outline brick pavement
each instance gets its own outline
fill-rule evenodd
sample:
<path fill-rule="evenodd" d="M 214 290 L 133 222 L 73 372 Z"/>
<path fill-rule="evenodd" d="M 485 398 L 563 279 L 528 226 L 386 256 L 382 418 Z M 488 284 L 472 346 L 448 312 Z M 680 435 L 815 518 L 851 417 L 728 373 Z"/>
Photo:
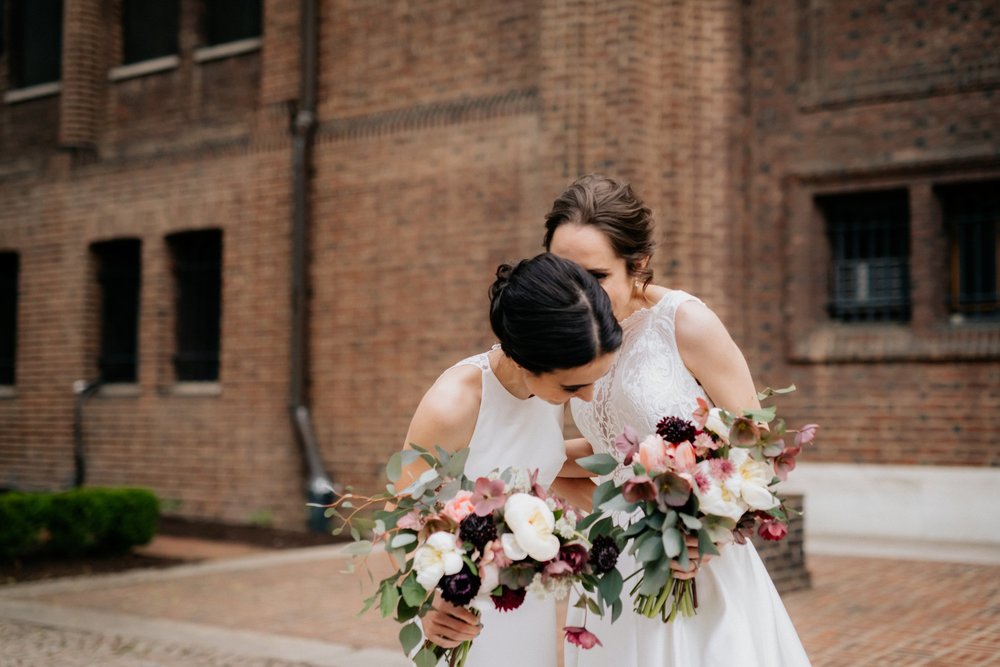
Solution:
<path fill-rule="evenodd" d="M 344 573 L 345 560 L 335 555 L 336 547 L 321 547 L 240 557 L 163 570 L 0 587 L 0 667 L 47 665 L 109 665 L 117 667 L 248 665 L 252 667 L 348 666 L 402 664 L 396 640 L 397 627 L 371 613 L 358 617 L 365 573 Z M 1000 566 L 813 555 L 809 559 L 814 588 L 783 596 L 815 667 L 866 666 L 965 666 L 1000 665 Z M 374 561 L 375 577 L 384 566 Z"/>

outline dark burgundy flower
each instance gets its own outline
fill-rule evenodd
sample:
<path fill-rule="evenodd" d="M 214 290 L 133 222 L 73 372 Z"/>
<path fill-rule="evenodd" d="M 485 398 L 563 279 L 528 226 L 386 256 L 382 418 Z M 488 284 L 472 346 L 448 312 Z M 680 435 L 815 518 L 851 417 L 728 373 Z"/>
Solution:
<path fill-rule="evenodd" d="M 467 563 L 459 573 L 443 576 L 438 585 L 441 592 L 442 598 L 454 605 L 464 608 L 477 595 L 481 585 L 481 579 L 472 572 Z"/>
<path fill-rule="evenodd" d="M 497 537 L 497 529 L 492 515 L 480 516 L 474 513 L 465 517 L 461 522 L 459 528 L 459 539 L 472 543 L 481 553 L 486 544 Z"/>
<path fill-rule="evenodd" d="M 558 561 L 565 562 L 570 568 L 573 573 L 577 573 L 581 572 L 588 561 L 589 554 L 585 546 L 575 543 L 562 546 L 556 559 Z"/>
<path fill-rule="evenodd" d="M 669 416 L 664 418 L 657 424 L 656 431 L 667 443 L 676 444 L 693 441 L 697 430 L 694 424 L 689 421 L 673 416 Z"/>
<path fill-rule="evenodd" d="M 500 611 L 509 611 L 519 608 L 524 601 L 526 596 L 526 589 L 512 589 L 505 586 L 502 586 L 500 595 L 496 595 L 491 598 L 496 609 Z"/>
<path fill-rule="evenodd" d="M 616 566 L 620 552 L 619 548 L 613 539 L 607 536 L 602 535 L 594 538 L 590 552 L 589 563 L 596 574 L 602 574 L 608 572 Z"/>
<path fill-rule="evenodd" d="M 603 646 L 599 639 L 592 633 L 582 627 L 568 626 L 564 628 L 566 640 L 570 643 L 585 649 L 590 649 L 597 645 Z"/>

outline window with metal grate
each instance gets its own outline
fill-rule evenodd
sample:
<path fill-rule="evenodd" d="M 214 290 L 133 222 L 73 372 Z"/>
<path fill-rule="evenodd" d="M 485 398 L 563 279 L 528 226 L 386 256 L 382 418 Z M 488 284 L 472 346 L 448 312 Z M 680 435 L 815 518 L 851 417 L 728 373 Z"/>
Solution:
<path fill-rule="evenodd" d="M 1000 317 L 1000 275 L 997 270 L 997 257 L 1000 251 L 1000 180 L 944 186 L 937 189 L 949 242 L 950 258 L 950 309 L 952 313 L 975 319 L 992 319 Z"/>
<path fill-rule="evenodd" d="M 909 269 L 909 208 L 907 190 L 892 190 L 816 196 L 816 202 L 824 217 L 831 258 L 829 282 L 828 312 L 832 319 L 847 322 L 901 322 L 910 320 Z"/>

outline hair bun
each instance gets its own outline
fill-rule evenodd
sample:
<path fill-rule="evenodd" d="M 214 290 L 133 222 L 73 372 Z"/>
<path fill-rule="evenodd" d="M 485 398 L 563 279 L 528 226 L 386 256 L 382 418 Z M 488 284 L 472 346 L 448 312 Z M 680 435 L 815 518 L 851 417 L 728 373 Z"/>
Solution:
<path fill-rule="evenodd" d="M 510 264 L 505 263 L 498 266 L 496 272 L 496 278 L 490 289 L 490 298 L 491 302 L 495 302 L 502 293 L 509 283 L 515 267 Z"/>

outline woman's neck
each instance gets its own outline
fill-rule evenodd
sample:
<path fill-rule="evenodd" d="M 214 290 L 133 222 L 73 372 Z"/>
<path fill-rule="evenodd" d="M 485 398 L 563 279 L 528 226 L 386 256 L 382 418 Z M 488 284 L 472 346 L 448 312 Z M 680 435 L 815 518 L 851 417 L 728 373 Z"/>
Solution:
<path fill-rule="evenodd" d="M 532 396 L 524 381 L 524 369 L 520 367 L 499 348 L 497 348 L 489 352 L 488 356 L 492 371 L 500 383 L 510 394 L 519 399 L 526 400 Z"/>

